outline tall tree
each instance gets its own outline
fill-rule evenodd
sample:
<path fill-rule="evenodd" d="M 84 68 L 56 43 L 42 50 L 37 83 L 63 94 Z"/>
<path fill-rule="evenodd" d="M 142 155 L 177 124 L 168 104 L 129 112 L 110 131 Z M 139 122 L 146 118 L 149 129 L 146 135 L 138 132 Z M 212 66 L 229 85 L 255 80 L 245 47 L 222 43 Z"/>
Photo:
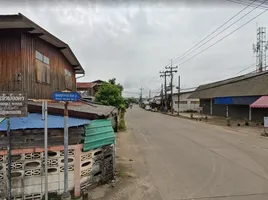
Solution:
<path fill-rule="evenodd" d="M 120 90 L 122 95 L 123 88 L 124 89 L 122 85 L 119 83 L 116 84 L 116 78 L 111 78 L 113 79 L 109 79 L 108 82 L 113 85 L 116 85 Z"/>
<path fill-rule="evenodd" d="M 122 96 L 122 92 L 120 88 L 116 85 L 115 84 L 111 84 L 109 80 L 109 83 L 106 83 L 102 85 L 101 86 L 98 92 L 97 92 L 95 100 L 100 103 L 106 105 L 114 106 L 118 108 L 123 108 L 124 106 L 124 100 Z"/>

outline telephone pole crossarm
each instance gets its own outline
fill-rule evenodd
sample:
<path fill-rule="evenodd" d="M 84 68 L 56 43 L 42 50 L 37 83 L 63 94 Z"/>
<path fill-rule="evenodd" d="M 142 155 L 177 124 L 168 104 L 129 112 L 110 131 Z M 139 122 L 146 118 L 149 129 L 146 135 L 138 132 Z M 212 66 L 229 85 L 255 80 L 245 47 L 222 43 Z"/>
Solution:
<path fill-rule="evenodd" d="M 172 114 L 174 113 L 173 100 L 173 74 L 179 72 L 176 70 L 174 70 L 178 68 L 178 66 L 173 67 L 173 63 L 171 58 L 171 65 L 169 66 L 164 67 L 168 70 L 167 71 L 171 77 L 171 81 L 170 85 L 171 89 L 170 87 L 171 91 L 171 100 L 170 104 L 171 108 L 171 112 Z"/>

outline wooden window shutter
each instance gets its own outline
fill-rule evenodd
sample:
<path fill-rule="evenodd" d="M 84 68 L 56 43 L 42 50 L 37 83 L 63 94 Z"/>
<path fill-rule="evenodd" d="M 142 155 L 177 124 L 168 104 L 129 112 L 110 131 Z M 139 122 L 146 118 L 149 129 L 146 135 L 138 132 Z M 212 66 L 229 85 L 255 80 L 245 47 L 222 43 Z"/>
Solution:
<path fill-rule="evenodd" d="M 43 62 L 42 64 L 41 71 L 41 81 L 42 83 L 46 83 L 46 66 Z"/>
<path fill-rule="evenodd" d="M 41 72 L 42 68 L 42 62 L 40 62 L 40 61 L 36 59 L 36 70 L 37 74 L 36 72 L 37 80 L 37 82 L 40 83 L 42 82 L 41 77 L 42 70 Z"/>
<path fill-rule="evenodd" d="M 70 73 L 69 80 L 69 88 L 71 91 L 72 87 L 72 77 Z"/>
<path fill-rule="evenodd" d="M 46 83 L 50 84 L 50 66 L 48 65 L 46 65 Z"/>

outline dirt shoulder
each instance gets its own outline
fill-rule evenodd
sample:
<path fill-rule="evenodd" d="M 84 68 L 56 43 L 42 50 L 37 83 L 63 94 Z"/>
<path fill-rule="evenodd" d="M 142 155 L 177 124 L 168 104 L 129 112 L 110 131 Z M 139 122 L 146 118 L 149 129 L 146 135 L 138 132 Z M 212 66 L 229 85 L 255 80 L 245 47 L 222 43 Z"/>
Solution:
<path fill-rule="evenodd" d="M 146 162 L 144 158 L 142 149 L 138 146 L 133 130 L 129 130 L 125 132 L 116 133 L 116 179 L 114 183 L 105 185 L 98 187 L 91 191 L 91 199 L 96 200 L 132 200 L 155 199 L 153 195 L 158 193 L 151 182 L 147 167 Z"/>

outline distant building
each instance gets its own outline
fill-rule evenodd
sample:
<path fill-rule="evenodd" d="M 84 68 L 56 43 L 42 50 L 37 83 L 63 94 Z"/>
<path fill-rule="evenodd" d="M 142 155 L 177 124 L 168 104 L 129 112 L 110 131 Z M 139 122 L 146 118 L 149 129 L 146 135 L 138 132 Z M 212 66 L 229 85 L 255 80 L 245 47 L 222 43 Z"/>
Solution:
<path fill-rule="evenodd" d="M 105 81 L 99 80 L 95 80 L 97 81 L 89 82 L 78 82 L 77 85 L 77 91 L 80 93 L 83 98 L 90 100 L 94 100 L 95 97 L 101 84 L 105 83 Z"/>
<path fill-rule="evenodd" d="M 0 86 L 0 90 L 5 91 L 22 91 L 27 92 L 28 98 L 33 99 L 51 99 L 51 96 L 54 91 L 64 91 L 62 90 L 76 91 L 76 74 L 85 74 L 84 70 L 68 45 L 20 13 L 13 15 L 0 15 L 0 48 L 1 72 L 0 77 L 1 81 Z"/>
<path fill-rule="evenodd" d="M 258 121 L 262 121 L 264 116 L 268 116 L 268 86 L 267 88 L 268 80 L 268 71 L 264 72 L 258 73 L 252 73 L 220 81 L 199 86 L 188 98 L 200 98 L 200 105 L 203 109 L 203 113 L 207 115 L 212 115 L 242 119 L 246 118 L 250 120 Z"/>
<path fill-rule="evenodd" d="M 199 99 L 190 99 L 189 97 L 192 93 L 192 91 L 188 91 L 186 92 L 182 92 L 180 93 L 179 106 L 179 112 L 190 111 L 188 110 L 197 111 L 199 107 Z M 174 93 L 173 96 L 173 105 L 174 111 L 178 112 L 178 93 Z"/>
<path fill-rule="evenodd" d="M 180 93 L 179 112 L 183 112 L 188 110 L 197 111 L 199 107 L 199 99 L 189 99 L 190 94 L 191 96 L 192 91 L 188 91 L 186 92 L 182 92 Z M 159 111 L 160 109 L 163 104 L 164 106 L 165 96 L 163 93 L 163 103 L 162 100 L 161 93 L 160 93 L 156 95 L 152 100 L 153 107 L 157 108 Z M 173 99 L 173 107 L 175 112 L 178 112 L 178 93 L 176 92 L 173 94 L 172 101 Z M 167 93 L 168 101 L 170 101 L 171 97 L 171 93 L 169 90 Z M 177 90 L 174 89 L 174 91 L 177 91 Z"/>

